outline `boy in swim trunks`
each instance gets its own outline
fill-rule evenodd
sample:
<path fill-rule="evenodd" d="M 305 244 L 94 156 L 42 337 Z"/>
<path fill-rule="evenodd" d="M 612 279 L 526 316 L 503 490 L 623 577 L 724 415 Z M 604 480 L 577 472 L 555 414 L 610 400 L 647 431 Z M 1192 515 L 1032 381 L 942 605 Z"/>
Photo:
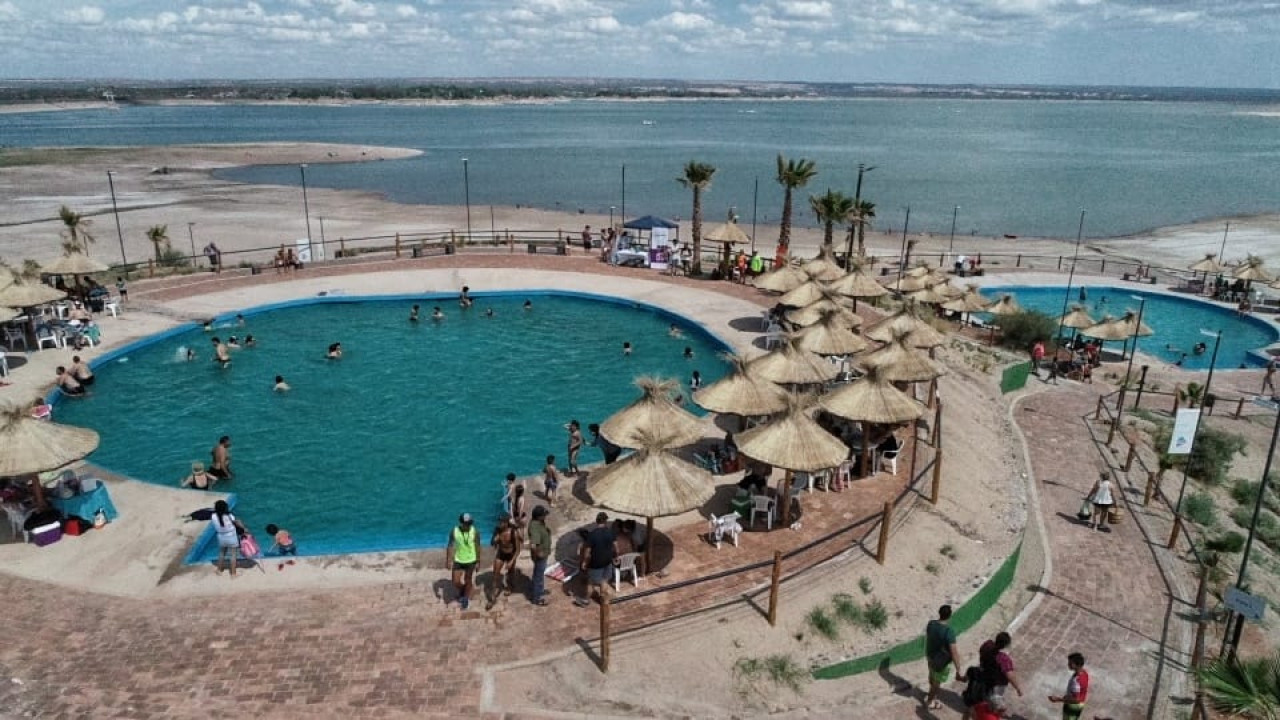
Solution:
<path fill-rule="evenodd" d="M 500 587 L 502 595 L 510 595 L 514 587 L 517 574 L 515 563 L 522 545 L 522 539 L 511 519 L 510 515 L 503 513 L 500 517 L 490 543 L 496 550 L 492 571 L 492 585 L 488 594 L 486 609 L 490 609 L 496 603 Z"/>
<path fill-rule="evenodd" d="M 544 483 L 544 494 L 549 506 L 554 506 L 556 491 L 560 483 L 560 474 L 558 469 L 555 464 L 555 455 L 548 455 L 546 458 L 546 464 L 543 471 Z"/>
<path fill-rule="evenodd" d="M 229 436 L 222 436 L 217 445 L 211 450 L 212 460 L 208 473 L 219 480 L 230 480 L 233 476 L 230 466 L 231 459 L 230 454 L 231 441 Z"/>

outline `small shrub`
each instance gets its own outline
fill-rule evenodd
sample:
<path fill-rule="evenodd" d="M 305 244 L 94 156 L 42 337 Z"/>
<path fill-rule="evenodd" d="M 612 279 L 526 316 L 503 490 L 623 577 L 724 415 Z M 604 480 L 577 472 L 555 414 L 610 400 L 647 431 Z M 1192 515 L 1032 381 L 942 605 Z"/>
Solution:
<path fill-rule="evenodd" d="M 939 549 L 939 553 L 946 558 L 953 560 L 957 559 L 958 555 L 953 545 L 948 543 L 943 546 Z"/>
<path fill-rule="evenodd" d="M 162 250 L 157 263 L 161 266 L 178 268 L 190 266 L 190 259 L 183 252 L 167 245 Z"/>
<path fill-rule="evenodd" d="M 931 574 L 936 575 L 938 574 L 940 569 L 938 564 L 932 560 L 925 564 L 924 569 Z"/>
<path fill-rule="evenodd" d="M 888 612 L 884 605 L 878 600 L 874 600 L 866 606 L 863 612 L 864 629 L 870 630 L 881 630 L 887 626 L 888 620 Z"/>
<path fill-rule="evenodd" d="M 735 663 L 733 671 L 734 675 L 742 679 L 753 680 L 764 676 L 777 685 L 785 687 L 798 694 L 802 691 L 802 683 L 807 679 L 808 675 L 789 655 L 770 655 L 763 659 L 749 658 L 742 658 Z"/>
<path fill-rule="evenodd" d="M 1211 551 L 1217 552 L 1234 553 L 1242 551 L 1245 541 L 1245 536 L 1240 533 L 1233 531 L 1228 531 L 1223 534 L 1211 539 L 1206 542 L 1206 548 Z"/>
<path fill-rule="evenodd" d="M 862 609 L 854 600 L 852 596 L 845 594 L 837 594 L 832 599 L 834 611 L 836 618 L 848 624 L 856 626 L 860 624 L 862 619 Z"/>
<path fill-rule="evenodd" d="M 1233 500 L 1240 505 L 1250 505 L 1255 502 L 1256 496 L 1258 491 L 1259 483 L 1242 478 L 1237 478 L 1233 483 L 1230 493 Z"/>
<path fill-rule="evenodd" d="M 829 640 L 834 640 L 838 637 L 839 633 L 838 627 L 832 617 L 831 618 L 823 608 L 819 607 L 811 610 L 806 617 L 807 624 L 819 635 Z"/>
<path fill-rule="evenodd" d="M 872 584 L 869 578 L 864 576 L 859 578 L 858 585 L 860 591 L 864 594 L 870 594 L 872 591 Z"/>
<path fill-rule="evenodd" d="M 1216 506 L 1211 496 L 1203 492 L 1196 492 L 1186 498 L 1183 507 L 1184 514 L 1188 519 L 1197 524 L 1205 527 L 1213 525 L 1216 521 Z"/>
<path fill-rule="evenodd" d="M 1220 485 L 1226 482 L 1231 464 L 1236 454 L 1244 454 L 1247 444 L 1243 436 L 1201 425 L 1191 453 L 1182 460 L 1175 462 L 1191 477 L 1197 478 L 1210 485 Z M 1153 441 L 1156 448 L 1167 448 L 1171 434 L 1171 425 L 1161 424 L 1155 431 Z M 1173 467 L 1174 460 L 1165 456 Z"/>
<path fill-rule="evenodd" d="M 1024 311 L 1010 315 L 996 316 L 993 321 L 1001 330 L 1000 344 L 1008 349 L 1027 352 L 1037 340 L 1047 340 L 1053 338 L 1057 331 L 1057 323 L 1054 318 L 1036 311 Z"/>

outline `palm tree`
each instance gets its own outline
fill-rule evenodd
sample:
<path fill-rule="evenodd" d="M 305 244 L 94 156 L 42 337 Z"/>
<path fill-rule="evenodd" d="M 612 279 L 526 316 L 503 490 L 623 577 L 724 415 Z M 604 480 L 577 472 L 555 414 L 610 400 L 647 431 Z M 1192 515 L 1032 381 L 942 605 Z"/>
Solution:
<path fill-rule="evenodd" d="M 865 228 L 876 215 L 874 203 L 864 200 L 859 200 L 851 212 L 850 238 L 856 230 L 857 240 L 857 254 L 865 257 L 865 246 L 864 242 Z"/>
<path fill-rule="evenodd" d="M 793 190 L 804 186 L 818 173 L 814 162 L 803 158 L 796 160 L 786 160 L 781 153 L 777 158 L 777 180 L 784 188 L 784 201 L 780 224 L 779 246 L 784 249 L 789 247 L 792 218 L 792 200 Z"/>
<path fill-rule="evenodd" d="M 1212 707 L 1231 716 L 1263 720 L 1275 720 L 1280 717 L 1280 653 L 1269 657 L 1247 660 L 1235 660 L 1220 658 L 1208 664 L 1198 671 L 1200 683 Z"/>
<path fill-rule="evenodd" d="M 709 187 L 716 168 L 709 164 L 689 161 L 684 168 L 683 176 L 676 178 L 684 187 L 692 189 L 692 236 L 693 250 L 692 271 L 694 275 L 701 275 L 701 233 L 702 213 L 701 194 L 703 190 Z"/>
<path fill-rule="evenodd" d="M 161 263 L 163 256 L 162 248 L 167 250 L 169 246 L 169 239 L 167 236 L 167 225 L 156 225 L 149 228 L 146 232 L 146 236 L 153 244 L 155 252 L 155 259 L 157 264 Z"/>
<path fill-rule="evenodd" d="M 842 193 L 828 189 L 824 195 L 818 196 L 810 196 L 809 200 L 811 209 L 815 212 L 818 221 L 822 224 L 824 229 L 823 244 L 824 249 L 830 250 L 833 242 L 833 229 L 836 222 L 842 222 L 850 218 L 854 205 L 852 199 Z"/>
<path fill-rule="evenodd" d="M 72 211 L 68 206 L 62 205 L 59 211 L 59 216 L 65 227 L 62 236 L 64 240 L 62 247 L 64 253 L 81 252 L 88 256 L 88 245 L 95 240 L 88 231 L 91 221 L 79 213 Z"/>

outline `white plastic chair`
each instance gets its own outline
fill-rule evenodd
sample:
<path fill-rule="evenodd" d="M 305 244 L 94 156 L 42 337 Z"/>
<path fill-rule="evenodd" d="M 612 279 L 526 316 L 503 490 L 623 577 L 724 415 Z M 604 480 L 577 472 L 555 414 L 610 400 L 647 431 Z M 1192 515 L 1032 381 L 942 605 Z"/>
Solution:
<path fill-rule="evenodd" d="M 62 340 L 57 332 L 47 326 L 41 326 L 36 330 L 37 345 L 38 349 L 44 349 L 47 342 L 54 349 L 62 348 Z"/>
<path fill-rule="evenodd" d="M 6 353 L 4 351 L 0 351 L 0 376 L 8 376 L 10 371 L 9 370 L 7 363 Z"/>
<path fill-rule="evenodd" d="M 889 463 L 891 474 L 897 475 L 897 460 L 900 453 L 904 446 L 899 440 L 894 448 L 880 451 L 879 458 L 880 467 L 883 468 L 885 461 Z"/>
<path fill-rule="evenodd" d="M 642 555 L 637 552 L 622 554 L 618 559 L 618 563 L 614 567 L 614 578 L 615 592 L 620 592 L 620 584 L 622 575 L 627 572 L 631 572 L 633 586 L 638 587 L 640 578 L 637 567 L 637 561 Z"/>
<path fill-rule="evenodd" d="M 761 495 L 757 495 L 752 498 L 753 503 L 750 515 L 750 525 L 754 527 L 757 515 L 763 513 L 766 519 L 767 529 L 771 531 L 775 505 L 775 501 L 772 497 Z"/>
<path fill-rule="evenodd" d="M 16 344 L 21 343 L 25 352 L 29 348 L 25 334 L 20 328 L 10 326 L 4 328 L 5 344 L 11 351 L 16 349 Z"/>
<path fill-rule="evenodd" d="M 708 536 L 718 550 L 724 537 L 728 536 L 734 546 L 738 547 L 738 538 L 743 529 L 738 521 L 737 512 L 733 512 L 719 517 L 713 514 L 709 514 L 710 528 Z"/>
<path fill-rule="evenodd" d="M 761 332 L 769 331 L 770 325 L 774 324 L 772 321 L 772 313 L 768 310 L 761 310 Z"/>
<path fill-rule="evenodd" d="M 765 345 L 766 349 L 773 349 L 782 345 L 785 339 L 785 333 L 779 329 L 779 330 L 770 331 L 765 337 Z"/>
<path fill-rule="evenodd" d="M 120 307 L 120 301 L 115 299 L 111 299 L 104 304 L 104 309 L 110 312 L 113 318 L 118 318 L 118 315 Z"/>
<path fill-rule="evenodd" d="M 8 504 L 4 504 L 3 509 L 9 521 L 12 533 L 14 537 L 23 537 L 24 531 L 24 524 L 32 511 L 26 509 L 18 505 Z"/>

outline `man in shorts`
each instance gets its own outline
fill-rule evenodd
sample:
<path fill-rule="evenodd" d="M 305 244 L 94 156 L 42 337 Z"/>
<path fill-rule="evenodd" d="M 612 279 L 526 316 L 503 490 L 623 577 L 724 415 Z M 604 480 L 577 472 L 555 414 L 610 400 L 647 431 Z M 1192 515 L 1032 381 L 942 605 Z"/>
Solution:
<path fill-rule="evenodd" d="M 925 700 L 926 707 L 933 710 L 941 709 L 941 704 L 937 699 L 937 694 L 942 685 L 949 679 L 950 667 L 955 666 L 957 679 L 964 677 L 956 643 L 956 633 L 949 625 L 952 609 L 951 605 L 944 605 L 939 608 L 938 619 L 929 621 L 925 632 L 926 656 L 929 672 L 929 690 Z"/>
<path fill-rule="evenodd" d="M 491 542 L 496 551 L 492 569 L 492 588 L 487 599 L 486 609 L 492 608 L 500 595 L 510 595 L 514 588 L 516 577 L 516 560 L 522 545 L 522 538 L 510 515 L 504 512 L 500 517 Z"/>
<path fill-rule="evenodd" d="M 597 597 L 602 603 L 607 601 L 607 592 L 608 582 L 613 572 L 614 562 L 618 555 L 617 541 L 607 514 L 601 511 L 596 517 L 596 523 L 586 535 L 580 548 L 580 568 L 586 572 L 588 587 L 588 596 L 576 599 L 574 603 L 581 607 L 588 606 L 591 597 Z"/>
<path fill-rule="evenodd" d="M 458 594 L 459 607 L 463 610 L 468 610 L 473 586 L 475 569 L 478 563 L 479 534 L 474 526 L 472 516 L 468 513 L 463 513 L 459 518 L 458 525 L 451 531 L 446 551 L 446 564 L 452 575 L 452 582 Z"/>

